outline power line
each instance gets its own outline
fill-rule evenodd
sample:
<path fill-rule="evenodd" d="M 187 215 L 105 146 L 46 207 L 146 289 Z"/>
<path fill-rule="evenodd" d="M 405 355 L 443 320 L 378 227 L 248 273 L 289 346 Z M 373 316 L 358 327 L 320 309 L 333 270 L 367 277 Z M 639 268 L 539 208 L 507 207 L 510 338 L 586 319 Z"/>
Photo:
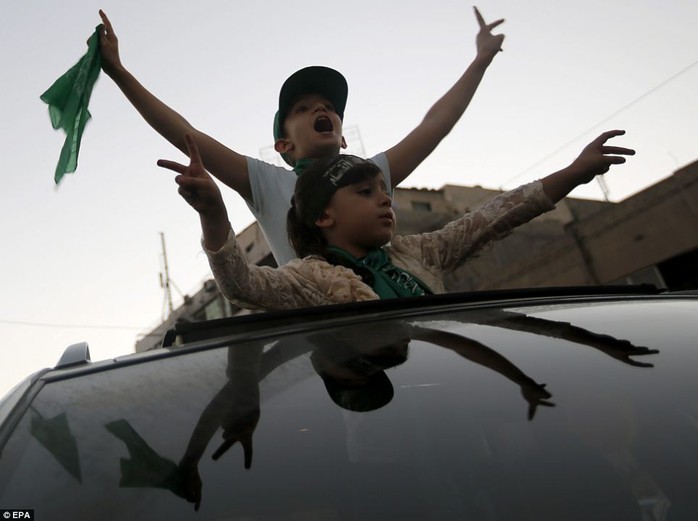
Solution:
<path fill-rule="evenodd" d="M 0 323 L 3 324 L 25 326 L 62 328 L 83 329 L 101 329 L 124 330 L 137 330 L 141 331 L 146 328 L 142 327 L 128 326 L 104 325 L 86 325 L 88 324 L 78 325 L 48 323 L 0 319 Z"/>
<path fill-rule="evenodd" d="M 562 150 L 575 142 L 580 138 L 601 125 L 615 117 L 619 114 L 672 81 L 686 72 L 690 69 L 698 64 L 697 60 L 660 83 L 625 105 L 597 123 L 577 135 L 576 136 L 525 169 L 515 176 L 509 179 L 502 184 L 500 188 L 519 178 L 531 170 L 552 157 Z"/>

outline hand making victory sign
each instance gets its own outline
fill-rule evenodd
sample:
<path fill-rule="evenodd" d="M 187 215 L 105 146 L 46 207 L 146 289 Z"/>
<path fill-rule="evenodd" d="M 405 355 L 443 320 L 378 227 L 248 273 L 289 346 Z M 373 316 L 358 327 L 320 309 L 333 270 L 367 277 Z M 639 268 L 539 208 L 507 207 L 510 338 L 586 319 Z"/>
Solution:
<path fill-rule="evenodd" d="M 184 165 L 173 161 L 161 159 L 156 162 L 158 166 L 174 171 L 180 174 L 175 177 L 175 181 L 179 186 L 178 193 L 199 213 L 206 247 L 212 250 L 217 250 L 225 243 L 230 227 L 228 216 L 219 188 L 205 169 L 197 146 L 191 135 L 185 133 L 184 137 L 190 159 L 189 165 Z"/>
<path fill-rule="evenodd" d="M 505 36 L 502 34 L 492 34 L 492 30 L 504 22 L 504 19 L 499 19 L 489 24 L 487 24 L 479 11 L 477 7 L 473 7 L 480 29 L 476 37 L 476 44 L 478 55 L 485 56 L 492 58 L 497 54 L 495 53 L 502 51 L 501 47 Z"/>

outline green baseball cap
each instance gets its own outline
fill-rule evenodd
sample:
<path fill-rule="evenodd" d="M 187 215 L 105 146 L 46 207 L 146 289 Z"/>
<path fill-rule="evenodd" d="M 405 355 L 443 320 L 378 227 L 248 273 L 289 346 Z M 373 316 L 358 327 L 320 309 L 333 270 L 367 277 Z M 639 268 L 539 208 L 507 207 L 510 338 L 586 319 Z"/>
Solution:
<path fill-rule="evenodd" d="M 333 105 L 337 114 L 343 120 L 348 94 L 348 86 L 346 80 L 342 74 L 335 70 L 324 66 L 309 66 L 297 71 L 286 80 L 280 90 L 278 110 L 275 115 L 273 130 L 275 141 L 282 136 L 283 123 L 293 103 L 301 96 L 307 94 L 319 94 L 327 98 Z"/>

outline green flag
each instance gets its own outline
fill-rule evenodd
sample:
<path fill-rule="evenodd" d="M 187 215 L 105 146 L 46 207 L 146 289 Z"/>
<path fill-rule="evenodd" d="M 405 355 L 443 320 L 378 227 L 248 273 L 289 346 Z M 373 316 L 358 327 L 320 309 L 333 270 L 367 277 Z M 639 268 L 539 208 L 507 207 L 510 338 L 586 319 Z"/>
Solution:
<path fill-rule="evenodd" d="M 66 133 L 66 139 L 60 154 L 54 177 L 55 183 L 58 184 L 65 173 L 75 173 L 82 134 L 90 115 L 88 105 L 93 86 L 99 74 L 101 65 L 101 56 L 99 48 L 99 34 L 102 28 L 100 23 L 88 41 L 88 51 L 79 62 L 54 82 L 52 86 L 41 95 L 41 100 L 48 104 L 51 122 L 54 129 L 62 128 Z"/>

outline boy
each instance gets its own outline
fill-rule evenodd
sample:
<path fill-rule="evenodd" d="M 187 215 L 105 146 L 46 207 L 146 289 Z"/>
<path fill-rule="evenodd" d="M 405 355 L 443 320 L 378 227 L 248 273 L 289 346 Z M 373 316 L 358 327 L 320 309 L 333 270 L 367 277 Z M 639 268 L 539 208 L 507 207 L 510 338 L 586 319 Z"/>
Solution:
<path fill-rule="evenodd" d="M 185 119 L 154 96 L 120 63 L 117 38 L 106 15 L 100 11 L 104 27 L 100 40 L 103 70 L 110 76 L 151 127 L 186 154 L 188 149 L 182 137 L 189 133 L 197 143 L 206 169 L 215 177 L 241 195 L 260 224 L 278 264 L 282 265 L 296 256 L 287 239 L 284 217 L 289 209 L 296 175 L 288 171 L 241 155 L 190 125 Z M 275 148 L 289 164 L 301 170 L 307 161 L 336 155 L 345 145 L 342 135 L 343 108 L 346 103 L 346 83 L 339 73 L 326 68 L 310 67 L 297 72 L 289 78 L 282 89 L 275 127 Z M 373 158 L 389 181 L 390 189 L 399 184 L 428 156 L 453 127 L 467 107 L 491 61 L 501 48 L 504 35 L 493 35 L 491 31 L 504 20 L 487 24 L 475 8 L 475 13 L 480 29 L 476 39 L 477 55 L 461 77 L 445 95 L 433 105 L 422 122 L 399 143 Z"/>

